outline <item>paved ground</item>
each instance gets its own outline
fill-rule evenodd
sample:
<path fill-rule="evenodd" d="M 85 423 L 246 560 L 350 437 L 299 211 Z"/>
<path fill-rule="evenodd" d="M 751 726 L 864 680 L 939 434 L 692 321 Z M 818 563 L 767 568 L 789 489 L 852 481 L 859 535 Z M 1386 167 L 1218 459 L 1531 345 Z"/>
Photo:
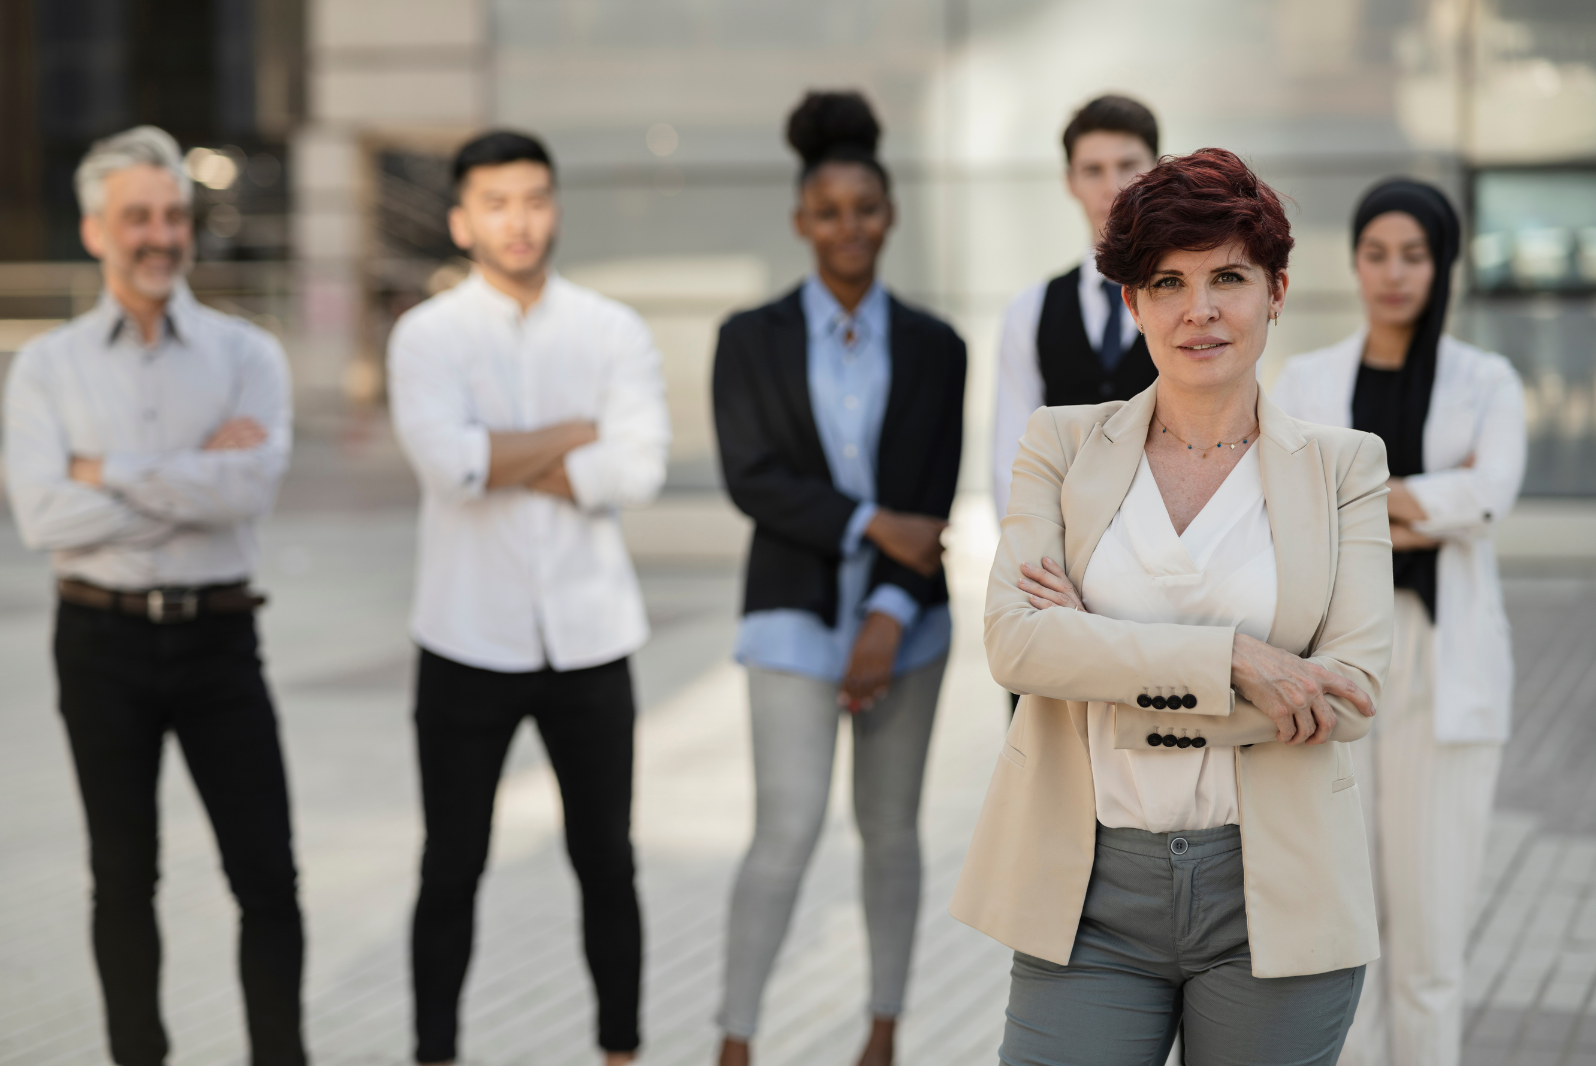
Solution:
<path fill-rule="evenodd" d="M 280 514 L 266 532 L 262 580 L 273 596 L 263 628 L 288 751 L 310 945 L 307 992 L 310 1051 L 321 1062 L 404 1062 L 410 1053 L 404 943 L 420 835 L 407 708 L 411 650 L 403 633 L 414 547 L 409 490 L 377 428 L 355 428 L 301 453 Z M 1596 580 L 1565 569 L 1557 576 L 1515 575 L 1507 586 L 1520 659 L 1520 729 L 1509 751 L 1471 958 L 1469 1061 L 1596 1063 L 1596 794 L 1589 780 L 1596 755 Z M 645 563 L 642 576 L 656 635 L 635 664 L 642 700 L 637 830 L 648 935 L 645 1062 L 702 1062 L 711 1056 L 724 910 L 732 871 L 749 834 L 751 793 L 741 673 L 727 662 L 736 606 L 737 566 L 725 560 Z M 97 991 L 87 945 L 87 878 L 80 818 L 48 668 L 49 609 L 44 561 L 20 551 L 8 522 L 0 524 L 0 868 L 0 1063 L 91 1063 L 105 1061 Z M 964 504 L 952 569 L 958 633 L 933 749 L 925 819 L 927 890 L 901 1052 L 909 1063 L 991 1063 L 1000 1032 L 1008 962 L 1004 950 L 947 917 L 946 902 L 995 756 L 1005 713 L 1002 693 L 987 677 L 977 629 L 990 527 L 981 502 Z M 519 738 L 500 795 L 493 864 L 481 901 L 479 942 L 466 1000 L 464 1058 L 481 1063 L 591 1062 L 592 1003 L 577 946 L 573 883 L 560 846 L 555 791 L 534 736 Z M 245 1055 L 231 956 L 234 918 L 207 827 L 175 750 L 163 779 L 164 857 L 161 910 L 166 942 L 165 1005 L 177 1063 L 240 1063 Z M 862 926 L 856 896 L 857 845 L 841 789 L 768 1001 L 758 1058 L 769 1063 L 843 1063 L 856 1051 L 865 1031 Z M 328 480 L 327 460 L 354 461 Z"/>

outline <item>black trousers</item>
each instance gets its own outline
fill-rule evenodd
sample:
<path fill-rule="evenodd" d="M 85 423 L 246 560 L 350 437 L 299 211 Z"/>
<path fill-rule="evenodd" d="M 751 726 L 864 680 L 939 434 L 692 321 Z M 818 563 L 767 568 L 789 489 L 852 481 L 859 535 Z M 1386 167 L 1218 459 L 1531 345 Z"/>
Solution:
<path fill-rule="evenodd" d="M 300 995 L 304 945 L 292 849 L 288 793 L 274 710 L 261 672 L 253 614 L 206 615 L 190 623 L 157 625 L 140 618 L 63 603 L 58 608 L 54 647 L 61 709 L 70 741 L 89 830 L 93 883 L 93 943 L 104 996 L 112 1057 L 118 1064 L 161 1064 L 169 1047 L 159 1008 L 161 948 L 154 907 L 158 868 L 157 788 L 165 733 L 174 732 L 212 824 L 229 885 L 241 911 L 238 956 L 254 1064 L 302 1064 L 306 1061 L 300 1030 Z"/>
<path fill-rule="evenodd" d="M 562 795 L 567 851 L 580 884 L 585 951 L 598 999 L 598 1043 L 606 1051 L 631 1051 L 639 1045 L 638 1017 L 641 973 L 642 935 L 630 833 L 635 708 L 628 662 L 624 659 L 592 668 L 561 672 L 499 673 L 457 663 L 422 649 L 420 654 L 415 714 L 426 833 L 412 943 L 417 1062 L 451 1061 L 457 1056 L 458 1008 L 473 943 L 475 895 L 487 858 L 496 789 L 512 737 L 524 717 L 534 716 Z"/>

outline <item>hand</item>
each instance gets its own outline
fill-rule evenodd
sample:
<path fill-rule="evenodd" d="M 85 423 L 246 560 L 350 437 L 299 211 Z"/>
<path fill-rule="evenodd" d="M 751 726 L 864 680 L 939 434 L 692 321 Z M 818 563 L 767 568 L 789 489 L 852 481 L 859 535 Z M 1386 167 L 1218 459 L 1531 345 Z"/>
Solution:
<path fill-rule="evenodd" d="M 1086 612 L 1082 599 L 1060 565 L 1048 556 L 1043 556 L 1040 568 L 1022 562 L 1021 570 L 1024 577 L 1017 583 L 1020 589 L 1028 594 L 1028 598 L 1033 607 L 1042 610 L 1056 606 Z"/>
<path fill-rule="evenodd" d="M 882 611 L 873 611 L 867 615 L 856 638 L 838 699 L 838 704 L 855 714 L 869 708 L 887 692 L 897 651 L 902 637 L 902 628 L 896 619 Z"/>
<path fill-rule="evenodd" d="M 563 458 L 527 485 L 532 490 L 562 498 L 574 503 L 575 499 Z"/>
<path fill-rule="evenodd" d="M 880 509 L 872 519 L 863 534 L 892 560 L 925 577 L 931 577 L 940 567 L 944 548 L 940 536 L 948 526 L 947 520 L 926 515 Z"/>
<path fill-rule="evenodd" d="M 1441 546 L 1441 540 L 1418 532 L 1407 525 L 1394 520 L 1390 524 L 1391 539 L 1394 551 L 1434 550 Z"/>
<path fill-rule="evenodd" d="M 1394 522 L 1411 523 L 1426 520 L 1427 514 L 1402 478 L 1391 477 L 1387 483 L 1389 491 L 1387 505 L 1389 518 Z"/>
<path fill-rule="evenodd" d="M 1322 744 L 1328 740 L 1337 720 L 1325 695 L 1337 695 L 1351 701 L 1366 717 L 1375 715 L 1371 698 L 1350 680 L 1319 665 L 1241 633 L 1234 634 L 1231 685 L 1277 725 L 1277 741 L 1293 744 Z"/>
<path fill-rule="evenodd" d="M 268 434 L 261 424 L 249 417 L 235 417 L 224 422 L 211 435 L 201 449 L 208 451 L 252 449 L 266 441 Z"/>
<path fill-rule="evenodd" d="M 69 461 L 69 478 L 73 481 L 93 487 L 101 487 L 103 480 L 103 458 L 88 458 L 75 455 Z"/>

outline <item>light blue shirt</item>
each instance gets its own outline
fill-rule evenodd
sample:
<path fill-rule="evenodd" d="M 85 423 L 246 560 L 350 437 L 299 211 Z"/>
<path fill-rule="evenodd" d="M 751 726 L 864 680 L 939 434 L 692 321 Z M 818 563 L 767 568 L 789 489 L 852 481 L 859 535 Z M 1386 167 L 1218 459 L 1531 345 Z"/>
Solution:
<path fill-rule="evenodd" d="M 843 537 L 836 625 L 829 628 L 814 612 L 780 609 L 750 613 L 742 619 L 735 654 L 738 661 L 749 666 L 792 672 L 831 682 L 840 682 L 846 671 L 856 635 L 866 614 L 882 610 L 905 629 L 893 669 L 896 676 L 923 666 L 946 654 L 951 641 L 951 621 L 946 603 L 925 610 L 898 585 L 880 584 L 866 596 L 877 550 L 863 535 L 877 509 L 875 481 L 879 442 L 891 382 L 890 317 L 888 295 L 878 282 L 850 316 L 817 278 L 806 279 L 800 294 L 808 335 L 807 378 L 814 419 L 836 490 L 860 500 Z"/>

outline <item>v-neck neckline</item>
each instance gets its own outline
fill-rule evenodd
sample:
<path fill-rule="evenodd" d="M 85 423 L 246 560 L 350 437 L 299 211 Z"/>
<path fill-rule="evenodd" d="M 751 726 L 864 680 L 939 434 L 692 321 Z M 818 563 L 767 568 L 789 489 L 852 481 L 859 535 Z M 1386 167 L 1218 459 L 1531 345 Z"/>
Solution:
<path fill-rule="evenodd" d="M 1209 546 L 1200 543 L 1214 516 L 1235 511 L 1241 481 L 1235 479 L 1245 466 L 1249 472 L 1257 471 L 1257 466 L 1247 461 L 1258 445 L 1254 442 L 1188 524 L 1184 533 L 1177 533 L 1144 450 L 1123 508 L 1132 514 L 1127 523 L 1131 544 L 1143 566 L 1153 577 L 1171 579 L 1170 583 L 1190 583 L 1203 575 L 1206 563 L 1200 566 L 1192 549 L 1202 550 Z"/>

